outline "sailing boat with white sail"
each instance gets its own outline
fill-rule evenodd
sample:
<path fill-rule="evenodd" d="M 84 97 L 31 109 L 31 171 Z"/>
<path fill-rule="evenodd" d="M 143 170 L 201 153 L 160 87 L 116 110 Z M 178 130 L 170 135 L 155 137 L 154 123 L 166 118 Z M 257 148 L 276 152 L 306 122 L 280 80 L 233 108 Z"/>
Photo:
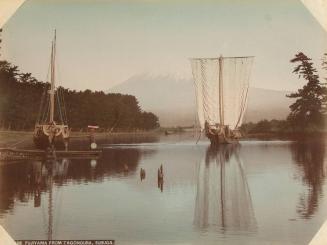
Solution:
<path fill-rule="evenodd" d="M 56 30 L 52 43 L 50 65 L 50 87 L 49 91 L 47 85 L 45 90 L 48 94 L 44 93 L 41 103 L 38 119 L 35 126 L 34 135 L 33 139 L 36 147 L 40 149 L 47 149 L 48 147 L 60 149 L 68 149 L 68 143 L 70 131 L 67 124 L 67 120 L 62 89 L 56 89 L 55 83 L 56 81 Z"/>
<path fill-rule="evenodd" d="M 191 58 L 191 63 L 193 76 L 195 83 L 196 98 L 198 119 L 201 129 L 205 131 L 206 135 L 210 140 L 212 145 L 224 143 L 231 143 L 238 140 L 241 136 L 239 129 L 242 123 L 243 118 L 247 103 L 250 75 L 254 57 L 250 56 L 244 57 L 220 57 L 216 58 Z"/>

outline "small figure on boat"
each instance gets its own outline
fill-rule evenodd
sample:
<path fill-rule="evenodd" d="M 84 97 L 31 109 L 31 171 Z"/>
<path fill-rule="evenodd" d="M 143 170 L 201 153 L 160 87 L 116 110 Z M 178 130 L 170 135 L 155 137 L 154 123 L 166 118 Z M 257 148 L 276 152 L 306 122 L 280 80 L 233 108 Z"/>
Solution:
<path fill-rule="evenodd" d="M 91 150 L 96 150 L 97 148 L 97 144 L 94 142 L 93 141 L 90 145 Z"/>
<path fill-rule="evenodd" d="M 145 180 L 146 174 L 145 169 L 141 168 L 140 171 L 140 176 L 141 182 L 144 178 Z"/>
<path fill-rule="evenodd" d="M 129 170 L 129 168 L 127 164 L 124 164 L 124 171 L 126 174 Z"/>
<path fill-rule="evenodd" d="M 89 136 L 89 141 L 91 150 L 93 150 L 97 149 L 97 146 L 95 138 L 95 131 L 100 127 L 98 126 L 90 125 L 88 126 Z"/>

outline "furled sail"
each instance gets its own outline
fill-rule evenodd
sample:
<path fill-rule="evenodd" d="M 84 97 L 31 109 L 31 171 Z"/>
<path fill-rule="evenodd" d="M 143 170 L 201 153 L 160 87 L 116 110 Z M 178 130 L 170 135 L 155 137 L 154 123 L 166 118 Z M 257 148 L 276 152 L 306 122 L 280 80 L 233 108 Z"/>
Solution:
<path fill-rule="evenodd" d="M 241 125 L 246 107 L 250 75 L 253 62 L 253 57 L 221 57 L 217 58 L 192 58 L 191 63 L 193 76 L 195 83 L 196 98 L 198 117 L 201 128 L 204 129 L 206 120 L 211 125 L 228 125 L 231 130 L 236 129 Z"/>

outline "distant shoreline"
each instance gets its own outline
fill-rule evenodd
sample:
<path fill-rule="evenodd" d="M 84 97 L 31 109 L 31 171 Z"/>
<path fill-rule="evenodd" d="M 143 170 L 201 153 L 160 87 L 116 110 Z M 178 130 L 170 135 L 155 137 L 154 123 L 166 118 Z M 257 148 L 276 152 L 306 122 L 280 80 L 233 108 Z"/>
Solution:
<path fill-rule="evenodd" d="M 284 140 L 302 141 L 313 140 L 320 140 L 327 139 L 327 132 L 321 132 L 301 133 L 292 132 L 286 133 L 277 132 L 275 133 L 254 133 L 246 134 L 244 135 L 244 139 L 252 139 L 271 140 L 275 139 Z"/>
<path fill-rule="evenodd" d="M 127 142 L 131 137 L 136 142 L 147 142 L 151 141 L 163 133 L 159 131 L 140 131 L 138 132 L 98 132 L 94 133 L 96 140 L 99 144 L 114 144 L 118 142 Z M 11 147 L 21 148 L 25 148 L 29 149 L 34 148 L 33 137 L 33 131 L 20 131 L 0 130 L 0 148 Z M 71 132 L 70 143 L 73 149 L 80 148 L 84 148 L 88 146 L 89 137 L 90 133 L 86 132 Z"/>
<path fill-rule="evenodd" d="M 96 132 L 95 135 L 96 141 L 100 144 L 122 144 L 120 143 L 129 144 L 132 139 L 132 143 L 139 143 L 156 142 L 159 138 L 161 136 L 165 134 L 165 130 L 159 129 L 161 130 L 132 132 Z M 327 139 L 327 132 L 307 133 L 302 134 L 296 133 L 279 133 L 259 133 L 245 134 L 241 140 L 255 140 L 255 139 L 268 141 L 275 140 L 288 140 L 297 141 L 320 140 Z M 16 131 L 0 130 L 0 148 L 8 147 L 25 148 L 34 148 L 33 139 L 33 131 Z M 71 132 L 70 143 L 73 148 L 80 148 L 80 144 L 86 146 L 89 139 L 89 132 Z M 190 131 L 170 131 L 169 135 L 185 134 L 190 133 Z"/>

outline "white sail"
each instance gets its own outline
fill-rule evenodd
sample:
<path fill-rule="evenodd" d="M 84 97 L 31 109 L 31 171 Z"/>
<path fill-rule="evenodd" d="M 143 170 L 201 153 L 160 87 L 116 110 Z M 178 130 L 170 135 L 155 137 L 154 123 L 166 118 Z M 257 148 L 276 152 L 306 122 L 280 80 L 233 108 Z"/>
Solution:
<path fill-rule="evenodd" d="M 204 128 L 205 120 L 211 125 L 221 124 L 222 125 L 228 125 L 230 129 L 236 129 L 241 125 L 246 107 L 250 74 L 253 62 L 253 57 L 222 57 L 218 58 L 197 58 L 191 59 L 192 72 L 195 83 L 196 97 L 198 117 L 201 128 Z"/>

